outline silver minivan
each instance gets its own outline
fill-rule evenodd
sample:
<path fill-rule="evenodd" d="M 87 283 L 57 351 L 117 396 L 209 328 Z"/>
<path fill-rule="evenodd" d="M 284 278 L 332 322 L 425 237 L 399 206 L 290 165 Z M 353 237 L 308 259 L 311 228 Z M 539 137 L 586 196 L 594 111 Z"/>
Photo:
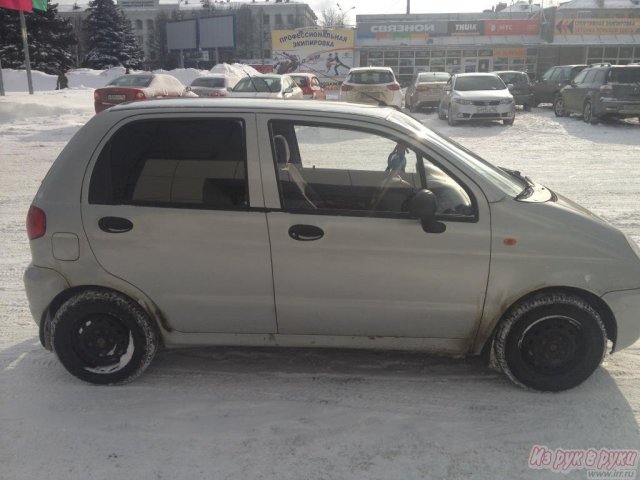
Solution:
<path fill-rule="evenodd" d="M 640 250 L 629 238 L 597 216 L 517 172 L 495 167 L 456 143 L 433 132 L 414 119 L 391 108 L 323 102 L 223 98 L 215 102 L 198 99 L 151 101 L 119 105 L 91 119 L 72 139 L 53 164 L 34 199 L 26 221 L 33 261 L 24 274 L 27 297 L 44 347 L 53 350 L 69 372 L 83 380 L 103 385 L 129 381 L 144 371 L 161 345 L 168 348 L 202 345 L 326 347 L 412 350 L 452 355 L 482 355 L 493 359 L 516 384 L 537 390 L 558 391 L 580 384 L 599 366 L 604 354 L 626 348 L 640 338 Z"/>

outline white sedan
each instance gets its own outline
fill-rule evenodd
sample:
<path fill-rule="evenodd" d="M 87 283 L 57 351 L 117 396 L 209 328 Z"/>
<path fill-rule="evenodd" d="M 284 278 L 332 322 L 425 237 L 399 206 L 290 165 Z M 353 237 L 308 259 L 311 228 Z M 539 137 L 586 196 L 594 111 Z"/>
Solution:
<path fill-rule="evenodd" d="M 294 99 L 303 99 L 303 93 L 301 89 L 289 75 L 261 75 L 257 76 L 248 76 L 240 80 L 232 90 L 229 96 L 235 97 L 254 98 Z"/>

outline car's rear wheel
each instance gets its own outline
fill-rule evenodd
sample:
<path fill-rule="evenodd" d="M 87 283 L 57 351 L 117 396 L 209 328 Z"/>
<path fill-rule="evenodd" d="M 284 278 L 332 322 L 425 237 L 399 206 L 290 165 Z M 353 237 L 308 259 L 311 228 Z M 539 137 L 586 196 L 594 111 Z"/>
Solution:
<path fill-rule="evenodd" d="M 448 124 L 451 126 L 455 126 L 459 123 L 453 118 L 452 109 L 450 105 L 449 107 L 447 116 Z"/>
<path fill-rule="evenodd" d="M 568 116 L 565 105 L 564 100 L 561 95 L 557 95 L 554 99 L 553 106 L 554 113 L 556 117 L 563 117 Z"/>
<path fill-rule="evenodd" d="M 585 123 L 588 123 L 594 125 L 598 123 L 598 118 L 593 115 L 593 110 L 591 102 L 587 101 L 584 105 L 583 110 L 583 119 Z"/>
<path fill-rule="evenodd" d="M 503 124 L 506 126 L 510 126 L 514 124 L 515 116 L 514 118 L 508 119 L 503 120 Z"/>
<path fill-rule="evenodd" d="M 542 293 L 524 300 L 511 309 L 501 323 L 497 331 L 494 347 L 496 358 L 502 369 L 512 381 L 521 386 L 542 391 L 559 391 L 573 388 L 587 379 L 599 366 L 604 356 L 607 343 L 606 331 L 599 313 L 587 302 L 579 297 L 563 293 Z"/>
<path fill-rule="evenodd" d="M 158 336 L 155 326 L 141 306 L 122 295 L 113 291 L 87 290 L 67 300 L 56 313 L 51 323 L 51 333 L 53 349 L 64 367 L 77 378 L 95 384 L 120 384 L 133 380 L 146 369 L 154 357 L 158 344 Z"/>
<path fill-rule="evenodd" d="M 441 120 L 446 120 L 446 115 L 441 105 L 439 104 L 437 108 L 438 108 L 438 118 Z"/>

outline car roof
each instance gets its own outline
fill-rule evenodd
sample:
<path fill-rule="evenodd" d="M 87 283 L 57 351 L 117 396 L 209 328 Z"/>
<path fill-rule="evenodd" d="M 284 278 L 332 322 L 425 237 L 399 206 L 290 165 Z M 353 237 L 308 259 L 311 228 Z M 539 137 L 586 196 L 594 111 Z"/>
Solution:
<path fill-rule="evenodd" d="M 452 76 L 459 77 L 480 76 L 486 77 L 493 76 L 493 77 L 497 76 L 495 72 L 489 73 L 473 72 L 469 72 L 471 73 L 457 73 Z"/>
<path fill-rule="evenodd" d="M 292 77 L 300 76 L 311 77 L 315 77 L 316 75 L 312 73 L 306 72 L 297 72 L 293 73 L 287 74 Z"/>
<path fill-rule="evenodd" d="M 310 100 L 280 100 L 253 98 L 247 98 L 227 97 L 218 99 L 214 102 L 208 99 L 194 98 L 175 98 L 153 99 L 142 102 L 127 102 L 113 106 L 107 111 L 133 111 L 137 113 L 178 112 L 184 109 L 193 110 L 206 109 L 210 111 L 220 110 L 226 112 L 230 110 L 241 110 L 248 113 L 253 113 L 259 111 L 272 111 L 307 114 L 311 111 L 322 113 L 351 114 L 368 116 L 374 118 L 385 118 L 390 115 L 393 109 L 374 105 L 356 104 L 344 102 L 326 101 L 321 102 Z"/>
<path fill-rule="evenodd" d="M 491 73 L 498 74 L 508 73 L 511 74 L 518 74 L 527 75 L 527 73 L 522 71 L 510 70 L 506 70 L 502 71 L 495 71 Z"/>
<path fill-rule="evenodd" d="M 367 67 L 359 67 L 351 68 L 348 73 L 356 72 L 377 70 L 382 71 L 388 71 L 393 72 L 393 70 L 389 67 L 376 67 L 371 66 Z"/>

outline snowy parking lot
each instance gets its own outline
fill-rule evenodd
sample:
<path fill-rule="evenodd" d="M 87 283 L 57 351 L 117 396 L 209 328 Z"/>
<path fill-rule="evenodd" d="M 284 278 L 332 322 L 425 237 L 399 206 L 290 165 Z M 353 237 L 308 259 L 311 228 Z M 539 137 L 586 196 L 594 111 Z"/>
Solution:
<path fill-rule="evenodd" d="M 560 394 L 529 393 L 512 385 L 504 375 L 486 368 L 479 359 L 441 359 L 418 354 L 327 350 L 212 348 L 160 353 L 146 373 L 132 384 L 119 387 L 98 387 L 84 384 L 67 373 L 52 354 L 41 348 L 23 290 L 22 273 L 30 258 L 24 223 L 27 210 L 44 174 L 67 141 L 93 114 L 93 97 L 90 88 L 55 92 L 39 92 L 34 96 L 14 92 L 0 99 L 0 419 L 0 479 L 84 480 L 113 478 L 142 479 L 462 479 L 561 479 L 563 475 L 527 467 L 530 450 L 535 445 L 567 449 L 591 448 L 640 449 L 640 343 L 605 359 L 604 365 L 584 385 Z M 450 127 L 433 113 L 416 114 L 426 125 L 449 136 L 495 164 L 518 170 L 599 214 L 640 243 L 640 126 L 637 119 L 590 126 L 578 118 L 556 118 L 550 109 L 537 108 L 530 112 L 519 111 L 511 128 L 497 123 Z M 568 478 L 587 479 L 585 470 L 569 473 Z"/>

